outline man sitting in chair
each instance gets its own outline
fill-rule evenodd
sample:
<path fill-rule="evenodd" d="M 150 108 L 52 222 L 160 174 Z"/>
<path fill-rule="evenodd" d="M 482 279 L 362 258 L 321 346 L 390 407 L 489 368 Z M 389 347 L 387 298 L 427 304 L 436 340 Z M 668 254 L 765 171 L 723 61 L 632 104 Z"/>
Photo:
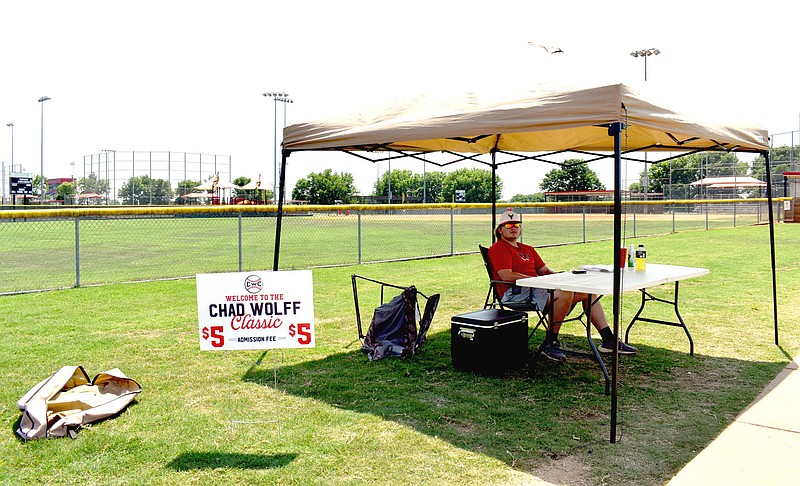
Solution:
<path fill-rule="evenodd" d="M 488 253 L 495 280 L 514 282 L 518 279 L 546 275 L 556 273 L 548 267 L 534 248 L 518 241 L 522 233 L 521 216 L 509 208 L 501 214 L 495 232 L 497 240 L 490 248 Z M 561 324 L 569 312 L 580 301 L 586 310 L 587 294 L 558 290 L 554 290 L 553 319 L 546 334 L 541 350 L 546 357 L 555 361 L 563 361 L 567 358 L 560 348 L 558 334 Z M 551 294 L 545 289 L 498 284 L 498 295 L 502 296 L 501 300 L 503 304 L 535 303 L 543 312 Z M 599 302 L 591 306 L 590 321 L 600 333 L 602 341 L 599 351 L 605 353 L 612 352 L 615 339 L 612 331 L 608 324 L 602 308 Z M 637 353 L 636 348 L 618 340 L 619 354 L 630 355 Z"/>

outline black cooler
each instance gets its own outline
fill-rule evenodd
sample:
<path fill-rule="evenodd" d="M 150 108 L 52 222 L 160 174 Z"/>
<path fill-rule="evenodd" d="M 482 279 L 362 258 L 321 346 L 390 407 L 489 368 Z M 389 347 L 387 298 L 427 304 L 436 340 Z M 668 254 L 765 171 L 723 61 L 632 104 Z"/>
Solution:
<path fill-rule="evenodd" d="M 526 312 L 500 309 L 485 309 L 455 316 L 451 320 L 451 358 L 454 367 L 460 370 L 491 374 L 521 367 L 527 354 L 528 324 Z"/>

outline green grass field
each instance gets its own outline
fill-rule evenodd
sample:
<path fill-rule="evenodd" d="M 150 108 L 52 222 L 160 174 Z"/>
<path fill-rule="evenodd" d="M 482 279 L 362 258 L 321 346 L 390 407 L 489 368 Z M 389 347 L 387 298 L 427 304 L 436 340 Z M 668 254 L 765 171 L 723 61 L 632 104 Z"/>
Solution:
<path fill-rule="evenodd" d="M 59 288 L 192 276 L 198 273 L 237 271 L 239 267 L 239 222 L 237 217 L 97 218 L 16 221 L 0 220 L 0 237 L 4 242 L 4 250 L 0 255 L 0 293 Z M 433 210 L 427 212 L 397 211 L 392 214 L 341 215 L 334 213 L 318 213 L 284 218 L 281 248 L 280 268 L 299 268 L 372 262 L 476 251 L 478 244 L 491 244 L 491 216 L 487 214 L 455 214 L 451 223 L 449 211 Z M 525 240 L 540 246 L 609 239 L 613 236 L 610 214 L 527 214 Z M 732 215 L 726 214 L 701 213 L 628 215 L 622 230 L 627 238 L 733 225 Z M 241 219 L 242 251 L 242 270 L 272 269 L 273 264 L 275 217 L 245 217 Z M 756 223 L 756 214 L 745 214 L 737 216 L 737 225 L 750 225 Z"/>
<path fill-rule="evenodd" d="M 497 377 L 484 377 L 454 370 L 450 363 L 450 316 L 481 308 L 488 284 L 479 254 L 434 259 L 314 269 L 316 348 L 280 351 L 199 352 L 194 279 L 72 289 L 0 297 L 5 337 L 0 343 L 1 409 L 5 432 L 0 440 L 0 482 L 6 484 L 487 484 L 532 484 L 539 478 L 562 484 L 663 484 L 729 424 L 800 349 L 800 260 L 796 253 L 800 239 L 800 224 L 776 226 L 779 279 L 780 347 L 773 343 L 768 226 L 686 232 L 646 238 L 650 262 L 707 267 L 710 275 L 681 283 L 681 311 L 694 336 L 696 356 L 689 356 L 687 338 L 678 329 L 642 324 L 632 330 L 631 342 L 640 348 L 640 355 L 621 359 L 618 443 L 609 443 L 610 404 L 596 363 L 575 358 L 562 365 L 532 360 L 521 370 Z M 83 365 L 91 376 L 115 366 L 142 384 L 144 390 L 121 416 L 84 428 L 76 438 L 21 442 L 12 434 L 19 416 L 15 402 L 32 386 L 66 363 Z M 373 363 L 359 350 L 350 277 L 354 273 L 443 295 L 427 344 L 410 360 L 388 359 Z M 584 263 L 607 263 L 612 253 L 610 241 L 541 249 L 542 256 L 554 269 L 566 269 Z M 562 330 L 563 342 L 576 347 L 586 344 L 580 324 Z M 376 290 L 362 285 L 362 311 L 367 320 L 377 302 Z M 638 294 L 624 294 L 622 316 L 629 319 L 638 305 Z M 538 333 L 529 344 L 531 350 L 542 337 Z"/>

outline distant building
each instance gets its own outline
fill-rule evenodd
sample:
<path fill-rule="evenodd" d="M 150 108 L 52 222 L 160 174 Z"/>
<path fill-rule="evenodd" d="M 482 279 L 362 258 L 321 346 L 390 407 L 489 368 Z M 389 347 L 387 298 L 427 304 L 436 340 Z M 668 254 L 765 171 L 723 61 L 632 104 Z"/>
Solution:
<path fill-rule="evenodd" d="M 47 187 L 45 195 L 45 201 L 54 201 L 58 194 L 58 188 L 62 183 L 67 182 L 74 182 L 74 178 L 54 178 L 46 180 Z"/>

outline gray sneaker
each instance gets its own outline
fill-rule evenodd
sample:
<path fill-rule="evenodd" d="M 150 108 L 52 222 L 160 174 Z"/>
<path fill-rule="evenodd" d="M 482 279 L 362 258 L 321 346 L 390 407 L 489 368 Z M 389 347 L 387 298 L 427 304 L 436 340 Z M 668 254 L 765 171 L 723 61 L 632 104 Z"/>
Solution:
<path fill-rule="evenodd" d="M 619 355 L 633 355 L 637 353 L 638 349 L 621 341 L 618 341 L 619 351 Z M 613 349 L 611 345 L 607 346 L 605 344 L 601 344 L 601 346 L 597 349 L 602 353 L 612 353 Z"/>
<path fill-rule="evenodd" d="M 552 342 L 542 346 L 540 350 L 543 355 L 547 358 L 554 361 L 558 362 L 562 362 L 566 360 L 566 356 L 560 349 L 560 344 L 558 340 Z"/>

